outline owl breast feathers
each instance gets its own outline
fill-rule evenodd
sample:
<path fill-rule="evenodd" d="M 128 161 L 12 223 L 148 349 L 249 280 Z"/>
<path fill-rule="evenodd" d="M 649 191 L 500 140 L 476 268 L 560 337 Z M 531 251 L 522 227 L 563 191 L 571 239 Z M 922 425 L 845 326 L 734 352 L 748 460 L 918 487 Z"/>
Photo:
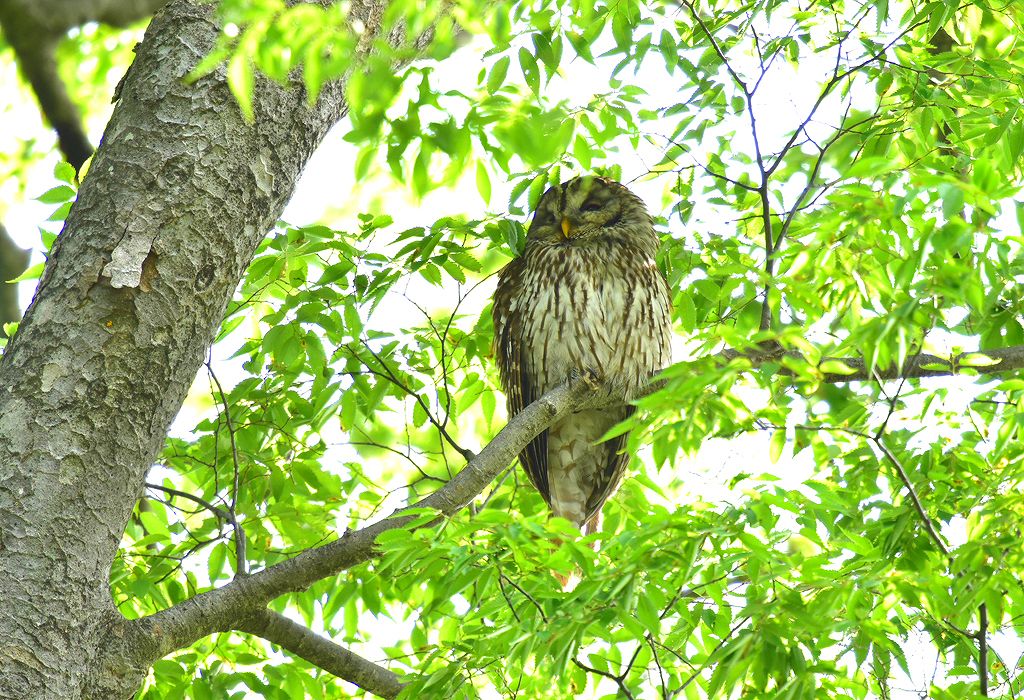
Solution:
<path fill-rule="evenodd" d="M 633 407 L 625 403 L 670 361 L 670 294 L 654 260 L 660 241 L 641 200 L 618 182 L 586 175 L 549 189 L 541 198 L 528 231 L 525 251 L 500 272 L 493 307 L 495 353 L 511 416 L 516 414 L 549 390 L 565 382 L 575 372 L 595 369 L 610 388 L 610 403 L 598 409 L 582 410 L 562 419 L 532 441 L 519 457 L 527 475 L 556 514 L 592 533 L 600 524 L 600 509 L 619 484 L 629 457 L 624 452 L 626 435 L 598 442 L 609 429 L 632 414 Z"/>

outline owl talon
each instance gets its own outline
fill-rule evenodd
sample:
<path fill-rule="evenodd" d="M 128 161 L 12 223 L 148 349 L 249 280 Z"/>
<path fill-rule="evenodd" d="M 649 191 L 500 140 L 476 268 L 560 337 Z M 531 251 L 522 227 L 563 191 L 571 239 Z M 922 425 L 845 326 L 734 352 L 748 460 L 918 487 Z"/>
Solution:
<path fill-rule="evenodd" d="M 570 379 L 574 381 L 583 381 L 587 386 L 593 390 L 599 389 L 603 383 L 603 377 L 601 372 L 594 368 L 588 368 L 580 370 L 575 369 L 570 372 Z"/>

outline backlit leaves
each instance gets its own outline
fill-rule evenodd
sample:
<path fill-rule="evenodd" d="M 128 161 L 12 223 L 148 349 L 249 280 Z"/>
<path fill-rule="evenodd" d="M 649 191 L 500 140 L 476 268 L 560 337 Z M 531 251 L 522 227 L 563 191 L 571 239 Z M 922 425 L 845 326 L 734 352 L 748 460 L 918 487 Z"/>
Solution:
<path fill-rule="evenodd" d="M 213 368 L 204 420 L 165 446 L 114 573 L 115 600 L 128 615 L 144 614 L 230 580 L 237 563 L 232 511 L 245 529 L 250 567 L 265 566 L 375 519 L 442 486 L 505 421 L 490 359 L 489 286 L 492 274 L 524 245 L 527 216 L 547 188 L 579 172 L 599 172 L 643 186 L 665 242 L 657 260 L 672 289 L 678 348 L 659 390 L 640 399 L 632 424 L 633 475 L 607 509 L 605 530 L 582 540 L 564 521 L 548 518 L 540 497 L 512 470 L 464 512 L 419 530 L 386 534 L 379 559 L 275 604 L 406 675 L 408 697 L 887 697 L 900 686 L 937 697 L 965 697 L 977 681 L 978 608 L 986 604 L 989 638 L 1020 641 L 1022 386 L 1013 376 L 983 379 L 984 354 L 962 357 L 955 379 L 837 383 L 835 376 L 902 366 L 924 352 L 945 356 L 1023 343 L 1020 185 L 1024 134 L 1016 36 L 1024 18 L 1015 6 L 875 3 L 808 8 L 794 3 L 455 2 L 447 9 L 397 1 L 380 22 L 412 39 L 437 26 L 418 63 L 410 41 L 388 48 L 347 7 L 229 2 L 220 7 L 226 35 L 198 72 L 221 66 L 247 116 L 260 80 L 301 81 L 311 100 L 349 71 L 347 141 L 360 150 L 351 166 L 362 183 L 383 172 L 417 198 L 454 186 L 499 212 L 467 221 L 459 209 L 404 229 L 382 212 L 367 213 L 339 228 L 278 226 L 261 245 L 226 315 L 219 342 L 241 363 L 242 379 L 221 388 Z M 214 696 L 242 686 L 267 697 L 333 696 L 332 682 L 300 663 L 269 663 L 240 636 L 223 635 L 158 663 L 146 697 Z M 1002 658 L 987 669 L 992 697 L 1020 686 L 1014 658 Z M 551 574 L 584 574 L 574 591 L 562 591 Z M 42 196 L 56 205 L 72 194 L 60 186 Z M 601 80 L 579 90 L 585 71 L 597 71 Z M 465 57 L 469 70 L 445 71 Z M 940 27 L 954 40 L 939 48 Z"/>

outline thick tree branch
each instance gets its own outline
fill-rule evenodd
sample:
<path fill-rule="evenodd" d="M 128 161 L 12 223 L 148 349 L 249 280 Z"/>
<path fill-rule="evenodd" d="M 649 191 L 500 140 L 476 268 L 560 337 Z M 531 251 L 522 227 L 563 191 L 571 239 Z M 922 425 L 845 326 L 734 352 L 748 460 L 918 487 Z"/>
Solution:
<path fill-rule="evenodd" d="M 56 35 L 63 34 L 72 28 L 91 22 L 97 22 L 117 26 L 126 26 L 149 16 L 166 4 L 168 0 L 5 0 L 4 4 L 9 5 L 51 34 Z"/>
<path fill-rule="evenodd" d="M 560 417 L 597 401 L 596 384 L 587 377 L 576 379 L 551 391 L 512 419 L 499 434 L 446 485 L 420 501 L 360 530 L 348 532 L 330 544 L 306 551 L 286 561 L 203 594 L 148 617 L 124 623 L 121 635 L 130 640 L 139 664 L 146 665 L 213 632 L 236 629 L 258 633 L 256 627 L 267 632 L 266 637 L 290 649 L 284 637 L 273 637 L 269 634 L 284 634 L 281 621 L 273 623 L 264 618 L 266 604 L 280 595 L 301 590 L 322 579 L 377 557 L 376 538 L 386 531 L 427 526 L 462 509 L 505 469 L 531 440 Z M 964 353 L 948 359 L 924 354 L 913 357 L 900 368 L 877 368 L 869 373 L 862 360 L 844 357 L 841 361 L 853 370 L 850 374 L 826 373 L 825 381 L 834 382 L 949 376 L 957 373 L 965 359 L 982 353 Z M 987 351 L 983 354 L 997 363 L 969 368 L 982 374 L 1024 368 L 1024 345 Z M 747 355 L 734 351 L 719 353 L 718 358 L 729 360 L 743 357 L 755 366 L 780 359 L 778 354 Z M 301 642 L 292 635 L 290 643 L 335 650 L 325 663 L 343 664 L 337 648 L 327 640 Z M 365 688 L 357 678 L 347 675 L 352 669 L 338 665 L 339 675 Z M 423 518 L 423 508 L 437 512 L 438 518 Z M 302 640 L 313 633 L 302 630 Z M 307 654 L 296 652 L 315 663 Z M 335 673 L 329 665 L 322 668 Z"/>
<path fill-rule="evenodd" d="M 194 0 L 174 0 L 155 16 L 137 50 L 94 162 L 49 257 L 32 305 L 0 360 L 0 521 L 18 526 L 0 528 L 0 628 L 0 697 L 128 698 L 136 692 L 148 669 L 138 659 L 156 660 L 158 643 L 139 634 L 130 638 L 149 648 L 125 647 L 125 624 L 110 598 L 109 570 L 148 471 L 214 338 L 228 302 L 266 231 L 277 219 L 313 149 L 347 109 L 344 79 L 325 84 L 314 106 L 302 89 L 287 90 L 259 77 L 253 93 L 254 121 L 245 121 L 227 85 L 223 67 L 194 82 L 183 80 L 215 46 L 219 31 L 214 6 Z M 375 47 L 387 7 L 384 0 L 352 2 L 349 16 L 363 28 L 360 52 Z M 397 38 L 411 55 L 429 39 L 426 33 L 414 41 Z M 248 603 L 234 623 L 266 606 Z M 88 664 L 67 663 L 75 654 L 90 660 Z M 53 561 L 74 561 L 73 571 Z M 76 624 L 67 626 L 69 604 Z"/>
<path fill-rule="evenodd" d="M 213 632 L 232 629 L 242 620 L 261 612 L 268 602 L 285 593 L 303 590 L 315 582 L 367 561 L 379 553 L 374 544 L 382 532 L 409 527 L 419 516 L 402 509 L 385 519 L 356 531 L 347 532 L 339 539 L 320 547 L 308 550 L 286 561 L 190 599 L 153 615 L 125 623 L 126 633 L 135 636 L 140 662 L 148 664 Z M 561 417 L 588 404 L 597 393 L 595 384 L 585 377 L 565 384 L 546 394 L 513 418 L 483 450 L 458 474 L 442 488 L 410 507 L 437 511 L 439 517 L 452 515 L 464 507 L 501 473 L 533 438 Z M 420 520 L 416 527 L 429 525 L 438 519 Z"/>
<path fill-rule="evenodd" d="M 39 24 L 34 16 L 24 11 L 19 3 L 7 2 L 0 4 L 0 27 L 15 53 L 19 68 L 36 96 L 41 111 L 56 133 L 60 149 L 64 157 L 77 171 L 93 152 L 93 148 L 84 130 L 78 110 L 59 75 L 55 53 L 56 47 L 61 34 Z"/>
<path fill-rule="evenodd" d="M 126 623 L 137 637 L 148 641 L 138 644 L 148 663 L 213 632 L 231 629 L 241 621 L 261 612 L 268 602 L 286 593 L 302 590 L 317 581 L 367 561 L 379 553 L 374 544 L 382 532 L 409 527 L 418 518 L 415 528 L 429 525 L 437 520 L 419 518 L 423 511 L 410 514 L 403 509 L 380 521 L 356 531 L 348 532 L 334 542 L 302 553 L 286 561 L 208 592 L 148 617 Z M 439 516 L 451 515 L 464 507 L 503 471 L 531 439 L 560 417 L 587 404 L 595 394 L 594 384 L 586 379 L 577 379 L 550 392 L 514 418 L 464 469 L 442 488 L 410 507 L 436 510 Z M 957 373 L 964 359 L 981 353 L 966 353 L 950 358 L 918 354 L 901 368 L 877 368 L 869 373 L 863 361 L 855 358 L 840 359 L 854 371 L 850 374 L 826 373 L 825 380 L 834 383 L 853 381 L 949 376 Z M 1024 345 L 984 352 L 997 364 L 968 368 L 977 373 L 1003 372 L 1024 367 Z M 718 356 L 726 360 L 744 357 L 757 366 L 780 358 L 776 355 L 747 355 L 734 351 L 725 351 Z"/>
<path fill-rule="evenodd" d="M 0 3 L 0 28 L 15 53 L 19 68 L 35 94 L 43 114 L 57 134 L 59 147 L 64 157 L 77 171 L 93 153 L 93 147 L 85 132 L 79 112 L 59 75 L 55 52 L 58 43 L 71 28 L 90 22 L 100 22 L 121 26 L 143 19 L 165 4 L 167 0 L 6 0 Z"/>
<path fill-rule="evenodd" d="M 241 621 L 236 629 L 261 637 L 326 671 L 380 697 L 393 698 L 401 691 L 402 685 L 397 674 L 366 659 L 278 613 L 269 610 L 265 610 Z"/>

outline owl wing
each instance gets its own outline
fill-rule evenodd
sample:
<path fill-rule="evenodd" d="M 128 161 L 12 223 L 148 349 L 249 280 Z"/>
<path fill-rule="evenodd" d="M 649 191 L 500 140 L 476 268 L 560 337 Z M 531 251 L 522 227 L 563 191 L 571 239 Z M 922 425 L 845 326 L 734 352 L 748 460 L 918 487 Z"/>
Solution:
<path fill-rule="evenodd" d="M 516 258 L 500 272 L 492 309 L 494 332 L 494 352 L 503 389 L 506 395 L 509 415 L 513 417 L 541 396 L 524 360 L 521 313 L 515 306 L 522 298 L 524 262 L 523 258 Z M 550 504 L 550 492 L 548 476 L 547 451 L 548 430 L 545 430 L 532 440 L 520 454 L 520 461 L 530 480 L 546 501 Z"/>
<path fill-rule="evenodd" d="M 622 479 L 629 461 L 629 454 L 626 450 L 628 432 L 610 439 L 600 445 L 605 448 L 606 460 L 603 468 L 597 474 L 586 505 L 586 522 L 591 521 L 600 511 L 604 504 L 617 488 Z M 621 407 L 621 411 L 613 411 L 608 424 L 608 429 L 632 416 L 636 410 L 634 406 L 628 404 Z"/>
<path fill-rule="evenodd" d="M 621 271 L 639 300 L 627 309 L 625 316 L 614 325 L 620 332 L 613 342 L 626 356 L 638 358 L 650 370 L 660 369 L 671 361 L 671 299 L 667 282 L 656 268 L 646 266 L 633 267 Z M 596 471 L 586 505 L 586 518 L 589 532 L 593 532 L 592 521 L 621 482 L 630 457 L 625 451 L 628 433 L 624 433 L 598 445 L 605 448 L 603 465 Z M 615 425 L 630 418 L 636 411 L 635 405 L 624 403 L 621 407 L 608 409 L 604 414 L 604 423 L 590 441 L 595 442 Z M 634 397 L 634 391 L 642 387 L 650 377 L 646 377 L 625 395 L 627 400 Z M 637 331 L 642 328 L 649 328 L 650 336 Z"/>

